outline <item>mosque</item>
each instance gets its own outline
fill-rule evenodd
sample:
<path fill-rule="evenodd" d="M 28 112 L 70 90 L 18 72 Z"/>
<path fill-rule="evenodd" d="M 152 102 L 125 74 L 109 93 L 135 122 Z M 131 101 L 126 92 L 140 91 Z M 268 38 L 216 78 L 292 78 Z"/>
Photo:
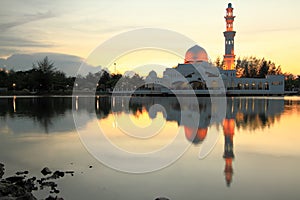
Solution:
<path fill-rule="evenodd" d="M 209 61 L 207 52 L 200 46 L 196 45 L 187 50 L 183 64 L 179 64 L 174 68 L 167 68 L 163 73 L 163 77 L 158 77 L 156 71 L 151 71 L 145 79 L 146 88 L 149 94 L 170 94 L 175 92 L 181 94 L 188 94 L 188 91 L 193 91 L 197 95 L 209 95 L 213 91 L 219 90 L 221 94 L 223 89 L 223 91 L 227 96 L 242 95 L 284 95 L 284 75 L 268 75 L 264 78 L 240 78 L 236 77 L 234 44 L 235 44 L 234 40 L 236 33 L 233 28 L 233 24 L 235 17 L 233 14 L 233 8 L 231 3 L 229 3 L 226 12 L 225 21 L 226 19 L 226 30 L 224 33 L 225 41 L 224 68 L 215 67 Z"/>

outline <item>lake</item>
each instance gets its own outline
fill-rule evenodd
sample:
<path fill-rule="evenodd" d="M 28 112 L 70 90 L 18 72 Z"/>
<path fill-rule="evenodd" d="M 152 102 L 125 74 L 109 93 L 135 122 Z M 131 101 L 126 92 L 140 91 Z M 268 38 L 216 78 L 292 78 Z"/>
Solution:
<path fill-rule="evenodd" d="M 300 122 L 300 97 L 240 97 L 223 99 L 215 104 L 208 98 L 140 97 L 125 98 L 119 97 L 0 97 L 0 163 L 5 164 L 5 176 L 13 175 L 16 171 L 29 170 L 31 176 L 42 177 L 40 171 L 46 166 L 54 170 L 75 170 L 74 176 L 67 176 L 57 181 L 61 197 L 68 199 L 103 199 L 108 200 L 129 199 L 134 200 L 147 199 L 151 200 L 157 197 L 167 197 L 173 200 L 192 199 L 265 199 L 299 199 L 300 193 Z M 37 198 L 46 198 L 50 191 L 44 190 L 33 193 Z"/>

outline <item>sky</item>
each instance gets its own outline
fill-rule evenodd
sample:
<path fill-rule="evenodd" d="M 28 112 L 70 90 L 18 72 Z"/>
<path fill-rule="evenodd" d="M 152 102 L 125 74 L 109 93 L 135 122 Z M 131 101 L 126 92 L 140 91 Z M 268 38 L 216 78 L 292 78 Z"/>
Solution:
<path fill-rule="evenodd" d="M 254 56 L 271 60 L 282 67 L 283 71 L 300 75 L 300 66 L 298 66 L 298 55 L 300 51 L 300 0 L 294 0 L 233 0 L 229 1 L 225 0 L 191 0 L 187 1 L 179 0 L 129 0 L 110 0 L 78 1 L 54 0 L 50 1 L 34 0 L 21 1 L 13 0 L 1 0 L 0 13 L 0 58 L 7 58 L 14 54 L 29 54 L 50 52 L 52 53 L 73 55 L 85 59 L 89 56 L 98 45 L 121 33 L 141 28 L 152 28 L 167 29 L 184 35 L 194 41 L 206 50 L 212 60 L 224 55 L 224 39 L 223 32 L 225 28 L 225 9 L 230 1 L 233 5 L 235 17 L 234 28 L 237 33 L 235 39 L 235 53 L 237 57 Z M 172 65 L 181 60 L 175 59 L 167 64 Z"/>

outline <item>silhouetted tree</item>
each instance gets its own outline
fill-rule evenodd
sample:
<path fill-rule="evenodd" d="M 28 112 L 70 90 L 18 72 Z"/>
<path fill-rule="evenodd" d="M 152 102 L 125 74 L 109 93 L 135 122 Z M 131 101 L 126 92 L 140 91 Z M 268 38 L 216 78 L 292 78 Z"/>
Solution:
<path fill-rule="evenodd" d="M 49 61 L 48 57 L 46 56 L 43 60 L 37 61 L 37 65 L 35 64 L 33 64 L 33 68 L 37 70 L 38 73 L 35 75 L 39 75 L 37 77 L 39 85 L 38 88 L 45 91 L 45 90 L 50 91 L 53 81 L 53 74 L 54 74 L 56 70 L 52 61 Z"/>
<path fill-rule="evenodd" d="M 122 78 L 122 74 L 112 74 L 110 79 L 107 83 L 107 87 L 108 87 L 112 90 L 113 90 L 118 81 Z"/>
<path fill-rule="evenodd" d="M 268 61 L 267 61 L 263 58 L 264 59 L 259 59 L 255 57 L 246 57 L 242 59 L 238 58 L 236 65 L 237 75 L 238 77 L 255 78 L 263 78 L 267 75 L 277 75 L 282 74 L 281 67 L 279 66 L 277 67 L 274 62 Z"/>
<path fill-rule="evenodd" d="M 259 70 L 259 77 L 261 78 L 265 78 L 268 73 L 269 67 L 267 63 L 267 61 L 263 60 L 263 62 Z"/>
<path fill-rule="evenodd" d="M 224 60 L 220 60 L 222 59 L 218 56 L 214 63 L 213 64 L 217 67 L 223 68 L 224 62 Z"/>
<path fill-rule="evenodd" d="M 101 72 L 101 76 L 99 81 L 98 82 L 99 88 L 104 91 L 106 91 L 107 86 L 108 86 L 107 84 L 110 79 L 111 78 L 109 73 L 105 70 L 102 70 Z"/>
<path fill-rule="evenodd" d="M 6 71 L 7 70 L 1 70 L 0 73 L 0 87 L 8 87 L 8 75 Z"/>

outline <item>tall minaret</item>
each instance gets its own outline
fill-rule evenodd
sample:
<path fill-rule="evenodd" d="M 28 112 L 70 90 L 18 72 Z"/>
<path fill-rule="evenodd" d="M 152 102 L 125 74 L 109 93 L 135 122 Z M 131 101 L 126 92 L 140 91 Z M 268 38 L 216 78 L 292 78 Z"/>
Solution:
<path fill-rule="evenodd" d="M 235 68 L 235 63 L 234 44 L 234 38 L 236 33 L 237 32 L 233 31 L 233 24 L 235 16 L 233 16 L 233 8 L 231 3 L 229 3 L 228 6 L 227 10 L 226 8 L 227 13 L 225 17 L 226 21 L 226 31 L 224 32 L 225 40 L 225 46 L 224 65 L 224 69 L 227 70 L 234 70 Z"/>

